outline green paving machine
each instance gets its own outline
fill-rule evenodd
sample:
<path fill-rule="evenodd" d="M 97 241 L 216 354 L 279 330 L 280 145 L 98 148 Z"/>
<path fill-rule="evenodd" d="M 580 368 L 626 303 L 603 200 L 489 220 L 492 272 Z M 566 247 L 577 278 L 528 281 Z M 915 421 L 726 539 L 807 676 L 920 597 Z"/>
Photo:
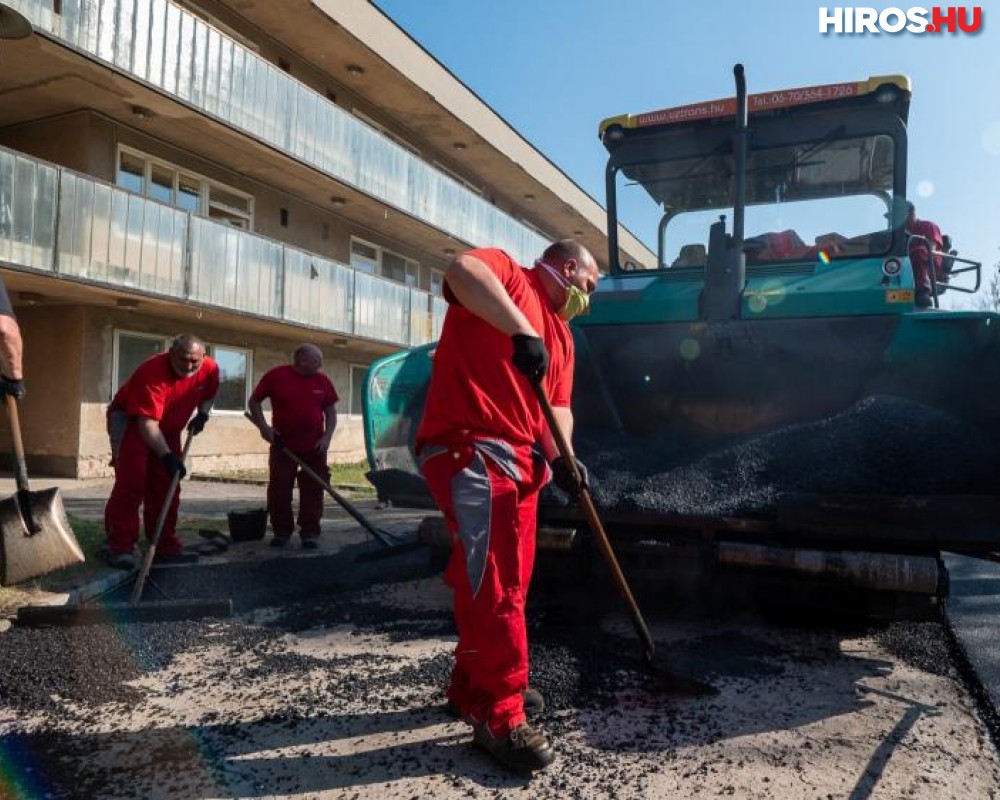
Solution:
<path fill-rule="evenodd" d="M 742 67 L 737 64 L 735 97 L 604 120 L 599 135 L 609 154 L 606 171 L 609 271 L 599 282 L 589 315 L 572 321 L 577 353 L 573 403 L 576 449 L 594 476 L 593 494 L 616 548 L 635 564 L 663 564 L 690 556 L 695 564 L 835 579 L 861 588 L 938 595 L 945 591 L 942 550 L 988 557 L 1000 549 L 1000 313 L 942 309 L 939 297 L 979 290 L 982 265 L 906 232 L 908 78 L 894 76 L 747 95 Z M 412 452 L 435 348 L 431 345 L 381 359 L 367 373 L 365 431 L 371 478 L 382 500 L 402 505 L 432 506 Z M 579 510 L 554 488 L 542 494 L 540 547 L 578 549 Z M 911 252 L 929 244 L 937 261 L 930 309 L 916 306 Z M 625 218 L 646 247 L 621 247 L 618 234 Z"/>

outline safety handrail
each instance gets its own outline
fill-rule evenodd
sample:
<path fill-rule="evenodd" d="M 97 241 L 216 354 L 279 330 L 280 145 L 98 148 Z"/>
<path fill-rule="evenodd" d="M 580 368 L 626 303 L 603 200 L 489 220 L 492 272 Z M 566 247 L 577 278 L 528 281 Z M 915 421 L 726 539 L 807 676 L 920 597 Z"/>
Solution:
<path fill-rule="evenodd" d="M 911 243 L 916 240 L 922 241 L 926 246 L 931 257 L 940 256 L 952 263 L 960 262 L 971 266 L 957 269 L 953 268 L 946 273 L 949 278 L 946 282 L 948 290 L 970 294 L 976 293 L 981 288 L 982 270 L 982 262 L 960 257 L 956 254 L 936 249 L 933 241 L 922 235 L 908 233 L 907 252 L 909 256 Z M 976 273 L 975 286 L 970 288 L 953 285 L 950 280 L 951 276 L 972 272 Z M 929 271 L 929 275 L 935 307 L 938 307 L 937 299 L 941 293 L 938 291 L 936 271 L 931 263 Z"/>

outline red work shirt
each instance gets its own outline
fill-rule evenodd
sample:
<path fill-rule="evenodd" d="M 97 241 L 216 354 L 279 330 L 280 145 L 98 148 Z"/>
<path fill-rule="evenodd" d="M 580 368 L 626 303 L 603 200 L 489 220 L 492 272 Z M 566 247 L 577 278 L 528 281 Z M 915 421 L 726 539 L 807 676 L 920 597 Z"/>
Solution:
<path fill-rule="evenodd" d="M 541 440 L 546 428 L 544 417 L 528 380 L 512 363 L 513 347 L 511 337 L 465 309 L 445 283 L 445 297 L 450 304 L 433 359 L 433 370 L 423 417 L 417 436 L 417 448 L 428 442 L 450 442 L 472 438 L 498 438 L 515 445 L 530 445 Z M 572 335 L 566 322 L 557 315 L 537 273 L 519 265 L 502 250 L 480 249 L 467 253 L 488 266 L 498 278 L 508 294 L 543 340 L 551 356 L 548 371 L 543 383 L 552 406 L 569 407 L 572 390 L 574 349 Z"/>
<path fill-rule="evenodd" d="M 161 353 L 146 359 L 118 391 L 111 402 L 111 407 L 120 409 L 130 416 L 139 416 L 157 420 L 163 434 L 179 433 L 186 425 L 197 407 L 204 401 L 214 399 L 219 389 L 219 370 L 214 360 L 206 356 L 195 374 L 189 377 L 179 377 L 171 366 L 168 353 Z"/>
<path fill-rule="evenodd" d="M 313 449 L 324 432 L 325 409 L 335 404 L 339 398 L 330 379 L 322 371 L 306 377 L 297 373 L 291 365 L 283 365 L 270 370 L 261 378 L 252 395 L 253 400 L 260 402 L 269 397 L 271 401 L 273 427 L 280 433 L 287 447 L 294 451 L 305 451 Z"/>
<path fill-rule="evenodd" d="M 906 229 L 909 233 L 924 237 L 927 239 L 933 249 L 939 251 L 943 251 L 943 237 L 938 226 L 929 220 L 919 219 Z M 920 253 L 926 262 L 929 258 L 928 244 L 922 240 L 913 240 L 910 247 L 911 255 L 915 252 L 924 251 Z M 941 272 L 942 257 L 938 254 L 934 259 L 934 268 L 937 273 Z"/>

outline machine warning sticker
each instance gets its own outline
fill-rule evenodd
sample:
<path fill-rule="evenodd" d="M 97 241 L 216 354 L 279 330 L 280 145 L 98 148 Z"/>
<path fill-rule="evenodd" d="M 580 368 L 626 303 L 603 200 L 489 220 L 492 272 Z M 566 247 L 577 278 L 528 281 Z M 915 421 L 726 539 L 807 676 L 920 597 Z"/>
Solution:
<path fill-rule="evenodd" d="M 914 300 L 914 291 L 911 289 L 899 289 L 897 290 L 887 290 L 885 293 L 885 303 L 912 303 Z"/>

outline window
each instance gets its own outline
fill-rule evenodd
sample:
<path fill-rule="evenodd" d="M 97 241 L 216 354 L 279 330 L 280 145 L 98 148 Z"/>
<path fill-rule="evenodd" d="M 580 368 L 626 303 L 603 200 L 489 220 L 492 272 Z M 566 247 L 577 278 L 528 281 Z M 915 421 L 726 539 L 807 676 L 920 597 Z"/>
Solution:
<path fill-rule="evenodd" d="M 155 159 L 138 151 L 120 146 L 116 184 L 128 191 L 144 195 L 160 202 L 246 230 L 252 230 L 253 214 L 253 197 L 232 188 L 187 171 L 167 162 Z"/>
<path fill-rule="evenodd" d="M 139 365 L 149 357 L 165 351 L 170 342 L 163 337 L 120 330 L 116 330 L 114 338 L 112 396 L 132 374 Z"/>
<path fill-rule="evenodd" d="M 220 373 L 220 387 L 214 405 L 215 411 L 243 411 L 246 407 L 250 391 L 248 378 L 251 374 L 251 355 L 249 350 L 209 344 L 206 352 L 217 362 Z"/>
<path fill-rule="evenodd" d="M 364 382 L 368 367 L 364 365 L 350 364 L 350 393 L 348 414 L 352 416 L 362 416 L 363 410 Z"/>
<path fill-rule="evenodd" d="M 206 343 L 206 354 L 215 360 L 220 370 L 220 387 L 212 410 L 241 412 L 245 409 L 250 390 L 249 380 L 252 373 L 252 362 L 251 351 L 244 349 Z M 168 349 L 173 338 L 121 330 L 116 330 L 114 336 L 113 373 L 113 395 L 144 360 Z"/>
<path fill-rule="evenodd" d="M 419 262 L 372 244 L 352 237 L 351 242 L 351 266 L 360 271 L 370 274 L 375 274 L 411 287 L 417 287 L 419 280 Z"/>

